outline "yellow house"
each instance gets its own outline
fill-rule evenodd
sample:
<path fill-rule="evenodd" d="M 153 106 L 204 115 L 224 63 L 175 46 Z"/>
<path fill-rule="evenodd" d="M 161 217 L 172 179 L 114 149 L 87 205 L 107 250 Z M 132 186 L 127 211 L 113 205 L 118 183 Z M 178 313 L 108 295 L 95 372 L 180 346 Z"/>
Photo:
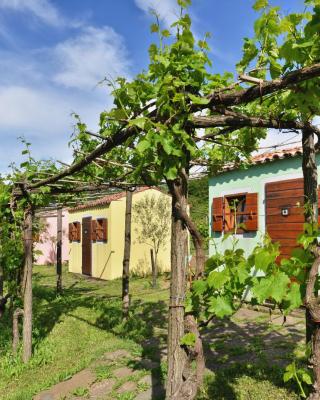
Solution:
<path fill-rule="evenodd" d="M 122 276 L 122 267 L 124 248 L 124 239 L 126 196 L 125 191 L 105 196 L 99 199 L 69 209 L 69 271 L 107 280 L 115 279 Z M 133 211 L 132 215 L 130 269 L 131 273 L 142 275 L 151 274 L 151 260 L 150 253 L 151 245 L 138 241 L 139 229 Z M 145 196 L 152 196 L 156 199 L 163 198 L 170 208 L 171 197 L 156 188 L 142 187 L 133 192 L 132 202 L 133 206 Z M 171 229 L 164 245 L 160 247 L 158 255 L 158 266 L 160 272 L 170 271 L 170 251 Z M 170 217 L 167 224 L 171 225 Z"/>

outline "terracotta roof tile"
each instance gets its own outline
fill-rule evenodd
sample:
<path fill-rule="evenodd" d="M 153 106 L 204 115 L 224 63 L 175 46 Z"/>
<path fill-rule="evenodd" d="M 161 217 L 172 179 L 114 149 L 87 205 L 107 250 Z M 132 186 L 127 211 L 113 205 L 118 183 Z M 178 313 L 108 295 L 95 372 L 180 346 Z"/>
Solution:
<path fill-rule="evenodd" d="M 271 152 L 267 152 L 259 154 L 256 155 L 252 157 L 252 164 L 258 164 L 273 161 L 278 159 L 282 159 L 292 157 L 299 155 L 302 155 L 302 148 L 300 147 L 292 147 L 294 148 L 290 148 L 278 150 Z"/>
<path fill-rule="evenodd" d="M 272 162 L 277 160 L 282 159 L 294 157 L 300 155 L 302 155 L 302 148 L 300 147 L 292 147 L 294 148 L 289 148 L 285 149 L 277 150 L 270 152 L 261 153 L 254 156 L 253 156 L 249 162 L 249 167 L 252 165 L 263 164 L 268 162 Z M 238 169 L 238 165 L 231 164 L 226 166 L 225 166 L 221 172 L 223 173 L 224 172 Z"/>
<path fill-rule="evenodd" d="M 102 197 L 98 199 L 86 202 L 85 204 L 81 204 L 74 207 L 68 209 L 69 212 L 74 212 L 82 210 L 109 204 L 114 201 L 116 201 L 126 197 L 126 193 L 127 192 L 123 191 L 121 192 L 113 193 Z M 132 193 L 134 194 L 145 191 L 145 190 L 152 189 L 158 190 L 162 192 L 159 188 L 155 187 L 154 187 L 143 186 L 138 188 Z"/>

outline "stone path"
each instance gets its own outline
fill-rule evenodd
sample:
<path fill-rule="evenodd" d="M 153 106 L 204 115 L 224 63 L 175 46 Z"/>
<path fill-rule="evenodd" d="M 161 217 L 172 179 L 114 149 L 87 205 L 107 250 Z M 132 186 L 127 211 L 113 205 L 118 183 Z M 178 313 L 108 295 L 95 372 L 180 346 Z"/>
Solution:
<path fill-rule="evenodd" d="M 283 366 L 287 364 L 299 347 L 304 348 L 304 313 L 297 313 L 287 317 L 287 321 L 283 325 L 283 317 L 276 312 L 270 318 L 268 313 L 242 308 L 230 319 L 214 321 L 202 334 L 204 343 L 207 369 L 211 371 L 231 366 L 237 363 L 257 363 L 262 362 Z M 142 346 L 150 358 L 137 358 L 125 350 L 118 350 L 105 354 L 88 368 L 74 375 L 71 379 L 57 384 L 51 388 L 35 396 L 33 400 L 113 400 L 159 400 L 164 398 L 164 385 L 159 362 L 166 360 L 166 347 L 163 340 L 160 345 L 159 336 L 143 341 Z"/>
<path fill-rule="evenodd" d="M 107 400 L 111 399 L 128 400 L 155 400 L 164 398 L 164 389 L 161 383 L 159 368 L 159 363 L 146 358 L 135 358 L 128 352 L 124 350 L 118 350 L 106 354 L 98 360 L 89 368 L 83 370 L 76 374 L 69 380 L 58 383 L 49 389 L 38 394 L 34 398 L 34 400 L 82 400 L 86 399 L 95 400 Z"/>

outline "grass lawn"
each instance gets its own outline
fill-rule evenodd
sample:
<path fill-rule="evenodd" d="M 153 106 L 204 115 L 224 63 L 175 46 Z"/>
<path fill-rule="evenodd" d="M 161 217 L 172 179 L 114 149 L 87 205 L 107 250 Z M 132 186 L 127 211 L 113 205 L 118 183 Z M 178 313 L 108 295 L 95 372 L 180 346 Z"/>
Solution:
<path fill-rule="evenodd" d="M 149 279 L 131 278 L 130 291 L 132 295 L 132 316 L 126 324 L 121 323 L 121 280 L 109 282 L 87 279 L 64 272 L 63 279 L 64 291 L 62 296 L 55 296 L 55 271 L 53 267 L 37 266 L 34 269 L 34 356 L 28 365 L 24 365 L 10 354 L 11 336 L 11 322 L 7 314 L 0 321 L 0 400 L 25 400 L 32 399 L 33 395 L 59 382 L 67 379 L 77 372 L 85 368 L 107 352 L 122 349 L 129 351 L 133 358 L 137 356 L 145 356 L 159 360 L 160 350 L 165 352 L 169 280 L 165 277 L 159 278 L 159 287 L 156 291 L 151 288 Z M 204 336 L 209 370 L 205 385 L 198 399 L 202 400 L 215 399 L 241 400 L 248 399 L 263 400 L 298 399 L 290 386 L 285 387 L 282 381 L 283 366 L 272 362 L 265 355 L 264 351 L 273 344 L 267 342 L 273 333 L 277 334 L 278 352 L 271 352 L 270 356 L 275 358 L 278 353 L 289 359 L 299 346 L 301 335 L 292 336 L 290 332 L 281 332 L 279 325 L 269 326 L 267 332 L 263 315 L 249 321 L 243 315 L 227 322 L 219 321 L 204 332 Z M 251 335 L 253 327 L 257 330 L 257 335 Z M 231 337 L 245 338 L 235 342 Z M 160 368 L 165 371 L 165 361 Z"/>

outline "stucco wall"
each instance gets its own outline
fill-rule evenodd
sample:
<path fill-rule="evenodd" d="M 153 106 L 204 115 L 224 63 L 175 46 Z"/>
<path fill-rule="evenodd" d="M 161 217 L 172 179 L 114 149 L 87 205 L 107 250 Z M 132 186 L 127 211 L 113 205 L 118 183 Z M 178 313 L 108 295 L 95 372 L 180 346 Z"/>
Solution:
<path fill-rule="evenodd" d="M 90 216 L 94 219 L 100 217 L 108 219 L 108 239 L 107 243 L 92 242 L 92 276 L 95 277 L 108 280 L 118 278 L 122 276 L 122 266 L 124 247 L 125 206 L 126 201 L 125 197 L 112 202 L 109 206 L 105 206 L 69 213 L 69 222 L 81 221 L 83 217 Z M 131 272 L 141 274 L 151 273 L 150 254 L 150 245 L 138 243 L 136 230 L 137 224 L 133 212 L 132 217 L 132 240 L 131 247 L 130 268 Z M 82 257 L 82 248 L 81 243 L 73 242 L 69 244 L 70 250 L 69 271 L 77 273 L 81 273 Z M 165 245 L 160 249 L 158 257 L 158 265 L 162 271 L 170 271 L 170 234 Z M 156 197 L 171 198 L 157 190 L 150 189 L 133 194 L 133 205 L 143 197 L 153 195 Z M 171 221 L 169 217 L 168 223 L 171 227 Z"/>
<path fill-rule="evenodd" d="M 211 239 L 209 245 L 209 255 L 214 254 L 216 247 L 220 252 L 231 246 L 232 237 L 222 241 L 223 237 L 223 233 L 215 232 L 213 233 L 211 228 L 212 218 L 211 206 L 213 197 L 218 197 L 226 195 L 247 192 L 258 192 L 258 231 L 236 235 L 238 241 L 238 247 L 243 249 L 249 254 L 265 233 L 265 184 L 269 182 L 285 180 L 298 178 L 302 178 L 301 157 L 293 157 L 295 158 L 284 159 L 271 162 L 264 164 L 256 165 L 244 170 L 239 170 L 229 171 L 209 179 L 209 235 Z M 317 156 L 318 174 L 320 171 L 320 155 Z"/>
<path fill-rule="evenodd" d="M 43 229 L 40 235 L 39 242 L 35 244 L 34 248 L 35 252 L 35 264 L 40 265 L 56 264 L 56 249 L 57 227 L 57 215 L 56 211 L 51 211 L 47 213 L 48 217 L 40 219 Z M 62 228 L 62 262 L 68 261 L 69 257 L 68 232 L 68 211 L 65 209 L 63 209 Z M 38 254 L 39 251 L 42 254 Z"/>

